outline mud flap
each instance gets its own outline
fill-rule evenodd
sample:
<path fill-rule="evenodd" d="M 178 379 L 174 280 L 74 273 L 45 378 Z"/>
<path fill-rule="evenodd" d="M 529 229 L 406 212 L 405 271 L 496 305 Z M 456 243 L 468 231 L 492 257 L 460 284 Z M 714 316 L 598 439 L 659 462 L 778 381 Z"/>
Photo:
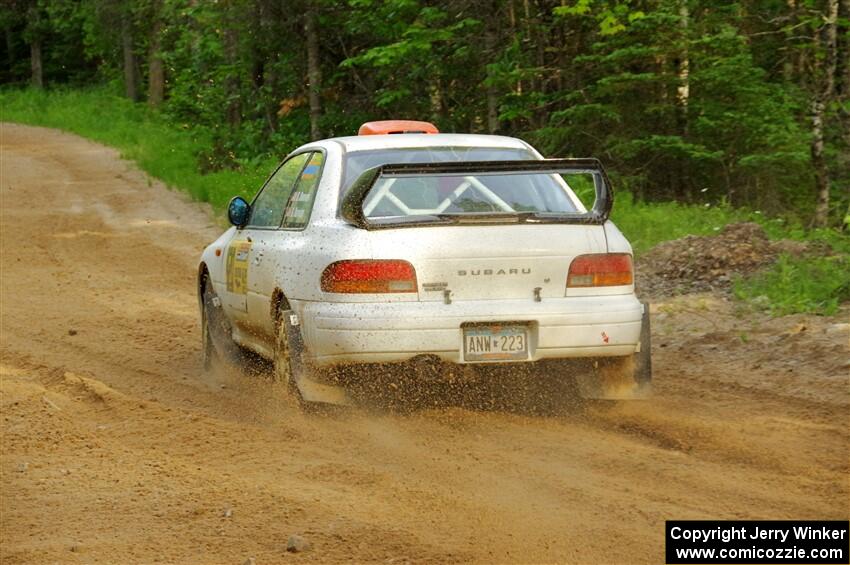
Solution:
<path fill-rule="evenodd" d="M 307 404 L 355 405 L 343 387 L 325 384 L 320 382 L 314 378 L 313 371 L 303 359 L 304 346 L 298 314 L 291 310 L 285 310 L 282 314 L 286 332 L 290 367 L 293 382 L 302 401 Z"/>
<path fill-rule="evenodd" d="M 651 394 L 652 381 L 651 338 L 650 313 L 650 304 L 644 301 L 640 340 L 640 349 L 635 356 L 635 379 L 638 385 L 638 393 L 643 396 Z"/>

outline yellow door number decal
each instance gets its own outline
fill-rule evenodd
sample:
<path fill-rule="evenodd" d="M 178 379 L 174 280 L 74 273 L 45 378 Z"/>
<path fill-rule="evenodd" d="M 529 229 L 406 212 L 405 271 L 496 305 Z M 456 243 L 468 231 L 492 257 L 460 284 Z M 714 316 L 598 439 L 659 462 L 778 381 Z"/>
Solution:
<path fill-rule="evenodd" d="M 251 242 L 247 241 L 235 241 L 230 244 L 227 251 L 226 262 L 226 280 L 228 292 L 236 294 L 247 294 L 248 261 L 251 246 Z"/>

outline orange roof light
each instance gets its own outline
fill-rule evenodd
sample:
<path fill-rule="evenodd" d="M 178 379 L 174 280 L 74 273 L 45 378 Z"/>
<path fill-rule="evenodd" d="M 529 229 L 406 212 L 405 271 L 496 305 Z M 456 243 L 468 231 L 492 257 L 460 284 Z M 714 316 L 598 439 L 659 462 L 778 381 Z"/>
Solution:
<path fill-rule="evenodd" d="M 385 121 L 376 121 L 364 123 L 359 129 L 358 135 L 371 135 L 394 134 L 413 133 L 436 134 L 440 131 L 431 123 L 422 121 L 404 120 L 387 120 Z"/>

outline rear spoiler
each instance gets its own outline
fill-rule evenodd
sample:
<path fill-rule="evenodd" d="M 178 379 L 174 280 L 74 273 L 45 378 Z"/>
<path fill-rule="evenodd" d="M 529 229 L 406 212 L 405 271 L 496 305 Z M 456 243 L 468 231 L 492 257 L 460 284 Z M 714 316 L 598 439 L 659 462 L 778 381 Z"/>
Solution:
<path fill-rule="evenodd" d="M 600 161 L 594 158 L 577 158 L 575 159 L 552 159 L 505 161 L 475 161 L 459 162 L 386 164 L 366 170 L 352 185 L 341 201 L 340 216 L 348 222 L 362 229 L 377 229 L 411 227 L 422 224 L 412 223 L 378 223 L 370 222 L 363 212 L 363 204 L 370 191 L 381 176 L 459 175 L 481 173 L 550 173 L 557 174 L 575 172 L 594 172 L 596 199 L 593 208 L 586 213 L 576 214 L 541 214 L 534 216 L 534 223 L 554 223 L 595 225 L 602 224 L 608 219 L 613 203 L 613 194 L 610 182 Z"/>

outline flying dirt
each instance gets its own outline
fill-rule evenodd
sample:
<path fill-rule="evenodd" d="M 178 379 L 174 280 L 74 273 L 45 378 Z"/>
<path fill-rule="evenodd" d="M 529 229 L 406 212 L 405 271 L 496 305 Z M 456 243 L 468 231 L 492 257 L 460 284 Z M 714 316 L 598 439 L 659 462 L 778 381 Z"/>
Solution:
<path fill-rule="evenodd" d="M 623 404 L 581 404 L 557 414 L 538 413 L 535 403 L 425 396 L 422 401 L 317 414 L 302 414 L 280 386 L 262 374 L 202 371 L 195 269 L 199 251 L 221 231 L 210 210 L 148 178 L 110 149 L 55 130 L 3 124 L 0 142 L 0 408 L 2 415 L 2 459 L 0 463 L 0 560 L 4 563 L 78 562 L 265 563 L 305 562 L 656 563 L 664 561 L 664 522 L 668 519 L 847 519 L 850 514 L 850 411 L 847 308 L 836 317 L 790 316 L 773 319 L 741 309 L 718 291 L 653 300 L 654 398 Z M 294 534 L 309 542 L 309 551 L 287 553 L 287 542 Z"/>

